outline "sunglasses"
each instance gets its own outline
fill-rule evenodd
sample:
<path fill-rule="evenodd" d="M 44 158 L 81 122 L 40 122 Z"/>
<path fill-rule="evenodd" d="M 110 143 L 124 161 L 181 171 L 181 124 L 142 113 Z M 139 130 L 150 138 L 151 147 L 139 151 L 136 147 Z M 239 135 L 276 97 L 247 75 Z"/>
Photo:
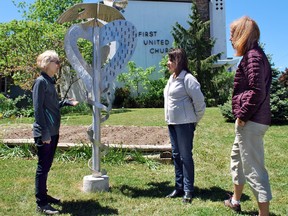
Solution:
<path fill-rule="evenodd" d="M 60 65 L 60 61 L 58 60 L 53 60 L 49 62 L 54 62 L 55 64 Z"/>

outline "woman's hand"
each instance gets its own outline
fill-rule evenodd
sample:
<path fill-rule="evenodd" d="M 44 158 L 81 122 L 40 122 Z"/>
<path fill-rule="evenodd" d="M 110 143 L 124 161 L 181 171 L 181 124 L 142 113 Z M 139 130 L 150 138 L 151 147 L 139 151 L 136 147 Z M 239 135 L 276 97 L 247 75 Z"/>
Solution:
<path fill-rule="evenodd" d="M 242 127 L 244 127 L 246 123 L 247 122 L 242 121 L 241 119 L 237 118 L 236 122 L 238 123 L 236 124 Z"/>
<path fill-rule="evenodd" d="M 73 106 L 75 106 L 79 104 L 80 103 L 73 98 L 69 98 L 71 99 L 68 99 L 68 103 Z"/>
<path fill-rule="evenodd" d="M 43 144 L 50 144 L 51 140 L 52 139 L 48 140 L 44 140 L 46 141 L 42 140 Z"/>

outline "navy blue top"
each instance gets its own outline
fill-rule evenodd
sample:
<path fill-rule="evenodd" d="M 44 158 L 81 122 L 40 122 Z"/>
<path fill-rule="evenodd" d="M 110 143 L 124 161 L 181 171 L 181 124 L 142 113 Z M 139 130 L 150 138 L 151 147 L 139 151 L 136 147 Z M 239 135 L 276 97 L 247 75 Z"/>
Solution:
<path fill-rule="evenodd" d="M 55 79 L 50 77 L 46 73 L 42 72 L 40 76 L 36 79 L 33 85 L 33 94 L 32 94 L 34 110 L 35 121 L 33 124 L 33 137 L 42 137 L 42 141 L 50 140 L 52 136 L 59 134 L 60 122 L 61 121 L 60 108 L 66 105 L 70 105 L 67 100 L 59 101 L 58 95 L 55 88 Z"/>

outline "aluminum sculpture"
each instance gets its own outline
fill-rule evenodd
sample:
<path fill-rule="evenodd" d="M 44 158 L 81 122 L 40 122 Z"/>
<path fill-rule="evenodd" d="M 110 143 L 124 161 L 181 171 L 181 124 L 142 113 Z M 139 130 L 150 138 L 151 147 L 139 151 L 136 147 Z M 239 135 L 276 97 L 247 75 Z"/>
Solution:
<path fill-rule="evenodd" d="M 127 21 L 119 11 L 113 7 L 113 3 L 109 6 L 98 3 L 86 3 L 81 4 L 76 4 L 60 16 L 58 20 L 59 23 L 69 22 L 77 20 L 85 20 L 85 22 L 72 25 L 65 36 L 65 49 L 68 60 L 83 82 L 85 87 L 88 103 L 93 106 L 93 119 L 91 137 L 93 142 L 92 151 L 92 176 L 98 177 L 104 174 L 100 169 L 100 123 L 106 120 L 109 116 L 109 112 L 112 107 L 112 102 L 114 93 L 112 84 L 118 73 L 124 71 L 127 63 L 133 54 L 136 46 L 136 29 L 133 24 Z M 89 41 L 93 44 L 93 62 L 91 67 L 82 56 L 76 43 L 80 37 Z M 105 97 L 108 103 L 108 107 L 101 103 L 101 97 Z M 106 115 L 101 115 L 101 111 L 105 111 Z"/>

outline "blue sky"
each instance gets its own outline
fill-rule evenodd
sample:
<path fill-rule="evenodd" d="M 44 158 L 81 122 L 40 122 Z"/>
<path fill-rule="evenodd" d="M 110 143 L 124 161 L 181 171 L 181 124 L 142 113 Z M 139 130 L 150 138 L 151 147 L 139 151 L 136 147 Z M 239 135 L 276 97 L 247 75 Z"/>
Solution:
<path fill-rule="evenodd" d="M 260 28 L 261 33 L 261 37 L 260 41 L 265 44 L 265 52 L 272 55 L 272 61 L 275 65 L 275 67 L 279 68 L 282 72 L 287 67 L 288 69 L 288 44 L 286 40 L 288 31 L 287 24 L 287 15 L 288 1 L 286 0 L 269 1 L 257 0 L 226 0 L 226 17 L 227 47 L 227 51 L 228 57 L 233 57 L 234 52 L 229 41 L 229 26 L 232 21 L 244 15 L 248 15 L 257 22 Z M 0 22 L 8 22 L 14 19 L 21 19 L 21 15 L 17 12 L 17 8 L 12 4 L 12 0 L 0 0 Z M 97 2 L 92 0 L 84 0 L 84 2 Z M 34 0 L 27 0 L 26 2 L 30 3 L 34 2 Z"/>

